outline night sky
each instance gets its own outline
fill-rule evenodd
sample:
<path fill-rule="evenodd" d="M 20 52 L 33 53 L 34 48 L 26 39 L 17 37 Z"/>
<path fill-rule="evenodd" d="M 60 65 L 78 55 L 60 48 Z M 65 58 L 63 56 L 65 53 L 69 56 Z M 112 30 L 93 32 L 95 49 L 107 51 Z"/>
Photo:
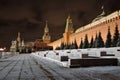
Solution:
<path fill-rule="evenodd" d="M 65 28 L 65 24 L 67 16 L 70 14 L 73 21 L 74 28 L 75 30 L 81 26 L 85 25 L 91 22 L 95 17 L 101 13 L 101 6 L 104 5 L 104 7 L 106 14 L 109 14 L 115 11 L 120 9 L 120 0 L 0 0 L 0 36 L 1 34 L 0 41 L 0 47 L 8 47 L 11 45 L 11 41 L 14 40 L 16 40 L 17 36 L 17 32 L 21 32 L 21 37 L 26 41 L 24 42 L 30 41 L 34 41 L 37 39 L 41 39 L 43 34 L 44 29 L 46 20 L 48 21 L 48 26 L 50 30 L 50 34 L 52 38 L 52 42 L 53 41 L 61 37 L 62 37 Z"/>

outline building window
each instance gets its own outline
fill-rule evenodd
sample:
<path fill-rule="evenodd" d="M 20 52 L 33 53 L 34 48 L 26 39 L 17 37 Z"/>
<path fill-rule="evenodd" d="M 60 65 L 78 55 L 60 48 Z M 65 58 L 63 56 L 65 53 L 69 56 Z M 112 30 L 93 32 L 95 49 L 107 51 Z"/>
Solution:
<path fill-rule="evenodd" d="M 100 24 L 103 25 L 103 22 Z"/>
<path fill-rule="evenodd" d="M 112 19 L 110 19 L 110 22 L 112 22 Z"/>
<path fill-rule="evenodd" d="M 118 17 L 116 17 L 116 20 L 118 20 Z"/>
<path fill-rule="evenodd" d="M 106 23 L 107 25 L 107 20 Z"/>
<path fill-rule="evenodd" d="M 115 20 L 113 17 L 113 22 Z"/>

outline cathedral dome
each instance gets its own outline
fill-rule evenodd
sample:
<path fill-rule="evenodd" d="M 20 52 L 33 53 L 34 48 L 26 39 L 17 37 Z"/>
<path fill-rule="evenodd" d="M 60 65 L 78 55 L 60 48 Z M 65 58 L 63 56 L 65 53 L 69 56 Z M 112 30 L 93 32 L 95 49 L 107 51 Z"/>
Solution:
<path fill-rule="evenodd" d="M 101 14 L 99 15 L 94 19 L 93 20 L 92 22 L 94 22 L 103 18 L 105 15 L 104 7 L 102 5 L 102 10 L 103 10 Z"/>

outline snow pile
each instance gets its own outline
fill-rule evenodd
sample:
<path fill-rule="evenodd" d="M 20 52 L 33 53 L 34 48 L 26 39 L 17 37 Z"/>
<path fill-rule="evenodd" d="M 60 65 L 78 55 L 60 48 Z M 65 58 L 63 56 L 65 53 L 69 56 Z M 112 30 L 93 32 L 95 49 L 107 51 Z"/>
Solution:
<path fill-rule="evenodd" d="M 20 53 L 18 52 L 0 52 L 0 58 L 6 58 L 17 55 Z"/>
<path fill-rule="evenodd" d="M 46 58 L 57 61 L 62 62 L 63 65 L 64 62 L 61 61 L 61 56 L 68 56 L 68 58 L 73 59 L 77 59 L 82 58 L 82 54 L 88 54 L 88 56 L 101 57 L 101 53 L 100 55 L 101 52 L 106 52 L 108 54 L 113 54 L 116 56 L 109 56 L 111 57 L 115 57 L 119 59 L 120 61 L 120 47 L 117 47 L 113 48 L 96 48 L 82 49 L 78 49 L 64 50 L 60 50 L 46 51 L 40 51 L 33 53 L 34 55 Z M 66 65 L 66 61 L 65 60 L 65 65 Z"/>

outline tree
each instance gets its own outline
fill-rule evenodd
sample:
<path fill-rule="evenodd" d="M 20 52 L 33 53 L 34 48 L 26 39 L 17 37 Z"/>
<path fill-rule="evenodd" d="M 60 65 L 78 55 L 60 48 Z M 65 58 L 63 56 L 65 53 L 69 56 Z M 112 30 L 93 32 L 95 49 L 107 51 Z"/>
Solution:
<path fill-rule="evenodd" d="M 61 48 L 60 47 L 56 47 L 55 51 L 56 50 L 60 50 Z"/>
<path fill-rule="evenodd" d="M 96 46 L 95 46 L 97 41 L 97 37 L 98 37 L 96 32 L 96 36 L 94 41 L 93 42 L 92 48 L 96 48 Z"/>
<path fill-rule="evenodd" d="M 117 47 L 120 47 L 120 34 L 119 37 L 117 44 Z"/>
<path fill-rule="evenodd" d="M 87 35 L 86 33 L 83 45 L 83 48 L 89 48 L 89 44 Z"/>
<path fill-rule="evenodd" d="M 104 47 L 104 42 L 101 36 L 101 32 L 100 31 L 96 41 L 95 47 L 97 48 Z"/>
<path fill-rule="evenodd" d="M 116 47 L 118 39 L 119 39 L 119 33 L 118 28 L 118 24 L 116 22 L 115 33 L 114 34 L 112 43 L 113 47 Z"/>
<path fill-rule="evenodd" d="M 108 27 L 107 39 L 106 40 L 105 47 L 111 47 L 112 43 L 111 35 L 110 31 L 110 27 Z"/>
<path fill-rule="evenodd" d="M 92 35 L 91 41 L 89 47 L 90 48 L 92 48 L 94 41 L 93 37 Z"/>
<path fill-rule="evenodd" d="M 73 41 L 70 45 L 69 49 L 73 49 L 73 43 L 74 45 Z"/>
<path fill-rule="evenodd" d="M 70 47 L 70 45 L 65 44 L 64 49 L 69 49 Z"/>
<path fill-rule="evenodd" d="M 78 49 L 78 46 L 75 38 L 73 45 L 72 43 L 72 49 Z"/>
<path fill-rule="evenodd" d="M 61 45 L 60 48 L 63 49 L 64 49 L 65 46 L 63 41 L 62 43 L 61 41 Z"/>
<path fill-rule="evenodd" d="M 81 50 L 83 47 L 83 41 L 81 37 L 81 41 L 79 47 Z"/>

